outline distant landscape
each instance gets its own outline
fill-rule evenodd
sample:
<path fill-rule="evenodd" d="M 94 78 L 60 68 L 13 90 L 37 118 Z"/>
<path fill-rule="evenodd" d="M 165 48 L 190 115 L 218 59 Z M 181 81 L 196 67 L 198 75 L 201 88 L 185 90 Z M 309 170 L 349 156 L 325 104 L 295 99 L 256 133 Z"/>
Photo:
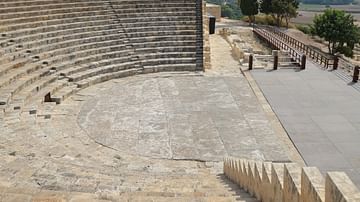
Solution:
<path fill-rule="evenodd" d="M 297 24 L 311 24 L 315 15 L 322 13 L 325 9 L 329 8 L 340 9 L 352 14 L 359 22 L 358 23 L 360 26 L 360 0 L 304 0 L 300 0 L 300 5 L 298 11 L 298 17 L 291 20 L 292 23 Z M 240 19 L 242 16 L 241 10 L 237 8 L 237 3 L 236 5 L 237 0 L 207 0 L 207 2 L 222 5 L 222 13 L 223 17 L 227 17 L 231 19 Z"/>
<path fill-rule="evenodd" d="M 301 3 L 299 7 L 298 13 L 298 17 L 294 19 L 292 19 L 292 23 L 299 24 L 311 24 L 315 15 L 318 14 L 322 13 L 325 9 L 330 8 L 332 8 L 347 11 L 345 12 L 351 13 L 358 22 L 356 23 L 360 24 L 360 4 L 356 3 L 355 4 L 353 3 L 345 5 L 333 5 L 313 4 L 305 4 Z"/>

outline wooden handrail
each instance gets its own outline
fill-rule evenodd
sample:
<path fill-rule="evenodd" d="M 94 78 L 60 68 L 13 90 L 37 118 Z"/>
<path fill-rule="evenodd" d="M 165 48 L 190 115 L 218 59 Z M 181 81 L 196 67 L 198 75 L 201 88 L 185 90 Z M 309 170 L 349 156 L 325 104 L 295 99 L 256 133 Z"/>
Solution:
<path fill-rule="evenodd" d="M 296 50 L 285 42 L 274 37 L 268 32 L 266 30 L 256 27 L 254 27 L 254 33 L 255 33 L 260 37 L 272 45 L 276 49 L 288 51 L 290 56 L 293 60 L 301 65 L 303 60 L 302 59 L 302 53 Z"/>
<path fill-rule="evenodd" d="M 312 47 L 305 44 L 277 29 L 273 27 L 268 26 L 264 26 L 258 27 L 257 25 L 257 29 L 264 29 L 282 38 L 282 40 L 286 42 L 296 49 L 297 49 L 307 55 L 311 58 L 317 63 L 321 65 L 324 65 L 325 69 L 330 67 L 334 68 L 334 57 L 319 50 L 317 50 Z"/>

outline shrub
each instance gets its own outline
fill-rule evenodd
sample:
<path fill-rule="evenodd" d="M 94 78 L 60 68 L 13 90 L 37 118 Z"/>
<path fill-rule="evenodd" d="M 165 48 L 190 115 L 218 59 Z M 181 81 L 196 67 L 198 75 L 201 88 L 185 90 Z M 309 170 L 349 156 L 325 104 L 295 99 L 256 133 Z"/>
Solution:
<path fill-rule="evenodd" d="M 305 25 L 296 25 L 296 28 L 302 32 L 306 34 L 311 35 L 312 33 L 311 32 L 311 28 L 309 26 Z"/>
<path fill-rule="evenodd" d="M 341 46 L 337 48 L 336 48 L 335 52 L 338 52 L 343 54 L 348 57 L 353 57 L 353 49 L 352 51 L 351 47 L 345 46 Z"/>
<path fill-rule="evenodd" d="M 271 16 L 269 15 L 256 15 L 255 18 L 255 22 L 256 24 L 265 25 L 277 26 L 276 20 Z M 243 17 L 242 20 L 246 22 L 250 22 L 249 21 L 248 17 Z M 281 23 L 281 27 L 286 27 L 286 22 L 282 21 Z M 294 27 L 291 25 L 289 25 L 289 27 Z"/>

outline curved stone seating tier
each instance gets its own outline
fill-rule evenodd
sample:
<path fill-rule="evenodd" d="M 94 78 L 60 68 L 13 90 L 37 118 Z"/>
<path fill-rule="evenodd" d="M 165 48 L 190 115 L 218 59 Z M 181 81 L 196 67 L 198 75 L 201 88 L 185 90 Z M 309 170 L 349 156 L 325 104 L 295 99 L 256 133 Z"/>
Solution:
<path fill-rule="evenodd" d="M 40 11 L 28 12 L 20 14 L 14 14 L 12 15 L 10 14 L 3 16 L 0 15 L 0 19 L 2 19 L 1 24 L 7 25 L 8 24 L 19 21 L 23 23 L 27 23 L 27 21 L 31 22 L 45 20 L 49 19 L 49 16 L 55 15 L 52 17 L 60 17 L 61 15 L 79 12 L 89 12 L 99 10 L 106 8 L 105 6 L 89 7 L 88 8 L 85 4 L 84 6 L 86 7 L 74 7 L 62 9 L 50 10 L 42 12 Z M 9 20 L 4 20 L 4 19 L 8 19 Z"/>
<path fill-rule="evenodd" d="M 165 17 L 160 16 L 156 17 L 138 18 L 129 18 L 119 19 L 117 20 L 121 23 L 124 23 L 123 26 L 126 26 L 126 23 L 134 23 L 134 22 L 138 23 L 155 22 L 166 22 L 171 21 L 169 22 L 176 21 L 193 21 L 193 24 L 196 18 L 195 16 L 177 16 Z"/>
<path fill-rule="evenodd" d="M 174 22 L 168 21 L 160 21 L 138 22 L 137 21 L 128 23 L 122 25 L 124 29 L 129 29 L 136 28 L 138 29 L 150 27 L 159 27 L 159 30 L 163 30 L 163 28 L 168 27 L 166 28 L 172 30 L 170 29 L 176 30 L 176 28 L 183 25 L 185 26 L 189 25 L 191 26 L 195 26 L 193 22 L 183 21 L 172 21 Z M 130 29 L 129 31 L 131 31 Z"/>
<path fill-rule="evenodd" d="M 14 122 L 23 113 L 42 115 L 44 110 L 52 108 L 54 103 L 59 104 L 65 99 L 81 89 L 112 79 L 144 73 L 163 71 L 194 71 L 197 67 L 197 28 L 196 3 L 192 0 L 153 1 L 137 0 L 128 1 L 116 0 L 27 0 L 0 0 L 0 42 L 1 46 L 0 53 L 0 116 L 6 118 L 8 122 Z"/>
<path fill-rule="evenodd" d="M 27 56 L 38 54 L 45 51 L 49 51 L 58 48 L 68 47 L 68 45 L 73 45 L 82 44 L 82 40 L 85 43 L 94 42 L 97 40 L 101 40 L 107 37 L 120 36 L 119 29 L 114 28 L 110 28 L 106 30 L 95 31 L 91 32 L 84 32 L 77 34 L 69 35 L 65 35 L 62 37 L 53 37 L 41 40 L 31 41 L 28 43 L 22 43 L 22 44 L 4 48 L 4 57 L 8 57 L 10 60 L 14 60 L 17 57 L 23 57 L 25 53 Z M 2 64 L 6 61 L 3 59 L 0 64 Z"/>
<path fill-rule="evenodd" d="M 47 37 L 46 35 L 47 33 L 51 34 L 56 31 L 60 32 L 61 31 L 66 31 L 82 27 L 87 27 L 104 25 L 110 25 L 115 22 L 113 22 L 106 16 L 98 15 L 100 16 L 85 16 L 77 18 L 70 19 L 67 23 L 63 24 L 63 22 L 66 22 L 66 19 L 62 19 L 57 21 L 59 23 L 52 25 L 48 25 L 44 23 L 37 24 L 35 28 L 31 28 L 18 30 L 7 32 L 2 34 L 2 41 L 4 41 L 1 46 L 5 46 L 4 42 L 10 41 L 11 39 L 11 44 L 17 42 L 15 38 L 26 39 L 30 36 L 34 36 L 38 35 Z"/>
<path fill-rule="evenodd" d="M 44 27 L 55 25 L 62 25 L 67 27 L 69 26 L 73 26 L 78 25 L 79 22 L 94 20 L 101 18 L 108 21 L 108 23 L 112 21 L 108 19 L 114 19 L 114 17 L 112 18 L 108 16 L 110 15 L 98 16 L 87 16 L 84 12 L 84 14 L 78 17 L 74 17 L 58 19 L 51 20 L 45 21 L 38 21 L 30 23 L 24 23 L 16 24 L 8 26 L 1 27 L 0 31 L 2 32 L 8 32 L 17 30 L 22 29 L 29 29 L 27 30 L 22 30 L 25 31 L 33 31 L 29 33 L 37 33 L 35 32 L 40 30 L 37 28 Z M 102 25 L 107 24 L 105 20 Z"/>
<path fill-rule="evenodd" d="M 41 10 L 39 10 L 39 6 L 29 7 L 20 7 L 23 9 L 11 8 L 0 8 L 1 13 L 0 15 L 0 19 L 2 20 L 21 19 L 32 21 L 34 21 L 34 19 L 42 20 L 46 20 L 47 18 L 57 14 L 61 15 L 62 14 L 68 13 L 79 12 L 87 10 L 89 11 L 94 10 L 99 10 L 106 7 L 101 1 L 94 1 L 96 2 L 83 3 L 61 4 L 42 7 L 41 5 Z"/>
<path fill-rule="evenodd" d="M 50 63 L 58 65 L 55 67 L 48 66 L 44 67 L 42 63 L 38 62 L 31 68 L 35 68 L 34 72 L 29 74 L 24 73 L 22 74 L 17 74 L 21 76 L 24 74 L 26 74 L 25 78 L 15 79 L 13 83 L 8 84 L 9 87 L 0 89 L 0 103 L 4 104 L 8 103 L 11 99 L 12 95 L 20 91 L 25 87 L 37 80 L 43 78 L 47 74 L 51 74 L 51 70 L 55 70 L 59 71 L 67 68 L 70 66 L 86 64 L 98 60 L 105 60 L 111 58 L 116 58 L 123 57 L 129 54 L 128 50 L 121 50 L 125 47 L 121 45 L 122 46 L 105 46 L 104 48 L 100 48 L 89 49 L 85 51 L 78 52 L 75 54 L 70 52 L 63 57 L 56 57 L 51 60 Z M 77 57 L 76 61 L 73 59 Z M 100 55 L 97 58 L 96 55 Z"/>
<path fill-rule="evenodd" d="M 12 6 L 11 3 L 1 4 L 2 6 L 0 9 L 1 13 L 7 12 L 8 14 L 13 13 L 17 13 L 22 12 L 22 13 L 34 11 L 38 11 L 40 6 L 42 10 L 34 15 L 34 16 L 39 15 L 39 14 L 44 12 L 48 12 L 48 10 L 53 10 L 63 8 L 83 7 L 88 6 L 100 6 L 104 5 L 103 1 L 94 1 L 90 2 L 86 1 L 85 2 L 77 1 L 67 2 L 61 2 L 53 3 L 46 5 L 47 4 L 37 5 L 16 6 Z M 1 16 L 5 16 L 7 15 L 2 15 L 0 14 Z M 11 16 L 6 16 L 9 17 Z"/>
<path fill-rule="evenodd" d="M 107 41 L 96 42 L 98 41 L 87 43 L 89 44 L 83 44 L 76 46 L 71 46 L 63 48 L 55 49 L 55 50 L 36 55 L 36 56 L 32 57 L 32 60 L 28 58 L 25 58 L 22 60 L 24 65 L 37 60 L 41 60 L 42 61 L 37 61 L 31 65 L 30 64 L 23 68 L 22 68 L 16 63 L 11 63 L 8 65 L 4 65 L 1 71 L 10 71 L 11 68 L 15 70 L 9 72 L 7 79 L 9 80 L 13 79 L 9 75 L 16 75 L 20 76 L 25 73 L 29 73 L 50 65 L 59 62 L 73 59 L 77 57 L 86 56 L 86 54 L 91 54 L 103 52 L 108 51 L 113 47 L 113 51 L 115 48 L 120 49 L 124 48 L 123 42 L 113 39 L 109 38 L 111 39 Z M 0 81 L 0 87 L 4 87 L 4 82 L 6 85 L 6 80 Z M 70 55 L 67 57 L 60 57 L 63 55 Z M 76 52 L 79 51 L 80 53 L 75 55 L 74 52 Z M 113 36 L 118 37 L 118 34 Z M 91 52 L 88 50 L 94 50 Z M 52 60 L 48 60 L 49 57 Z M 102 49 L 101 47 L 106 47 Z M 72 47 L 72 49 L 68 48 Z M 113 46 L 118 45 L 120 46 Z"/>

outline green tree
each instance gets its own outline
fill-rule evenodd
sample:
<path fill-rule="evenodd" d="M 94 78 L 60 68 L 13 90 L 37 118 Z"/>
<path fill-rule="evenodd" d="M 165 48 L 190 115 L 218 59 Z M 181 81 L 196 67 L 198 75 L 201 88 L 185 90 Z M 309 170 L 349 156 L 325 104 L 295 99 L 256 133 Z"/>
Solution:
<path fill-rule="evenodd" d="M 285 19 L 287 28 L 288 26 L 291 18 L 293 18 L 297 16 L 297 10 L 299 6 L 299 4 L 297 0 L 262 0 L 260 4 L 260 11 L 265 14 L 270 14 L 276 22 L 277 26 L 281 26 L 281 22 Z"/>
<path fill-rule="evenodd" d="M 315 16 L 313 24 L 311 28 L 312 33 L 320 37 L 325 39 L 328 43 L 328 49 L 330 54 L 334 54 L 337 52 L 343 53 L 348 56 L 352 56 L 353 52 L 354 45 L 360 41 L 359 27 L 355 24 L 355 20 L 353 16 L 344 12 L 344 11 L 332 9 L 328 9 L 322 14 Z"/>
<path fill-rule="evenodd" d="M 232 14 L 233 16 L 233 12 L 232 10 L 229 6 L 225 5 L 222 5 L 221 8 L 221 17 L 227 17 L 231 18 Z"/>
<path fill-rule="evenodd" d="M 287 0 L 287 2 L 285 10 L 284 17 L 286 22 L 286 26 L 288 29 L 289 25 L 290 19 L 293 18 L 297 17 L 297 10 L 299 6 L 299 4 L 297 0 Z"/>
<path fill-rule="evenodd" d="M 249 22 L 250 24 L 255 22 L 255 15 L 258 14 L 259 6 L 259 4 L 257 0 L 238 0 L 238 4 L 243 14 L 249 17 Z"/>
<path fill-rule="evenodd" d="M 262 0 L 260 3 L 260 12 L 268 15 L 272 13 L 273 12 L 272 9 L 272 0 Z"/>

